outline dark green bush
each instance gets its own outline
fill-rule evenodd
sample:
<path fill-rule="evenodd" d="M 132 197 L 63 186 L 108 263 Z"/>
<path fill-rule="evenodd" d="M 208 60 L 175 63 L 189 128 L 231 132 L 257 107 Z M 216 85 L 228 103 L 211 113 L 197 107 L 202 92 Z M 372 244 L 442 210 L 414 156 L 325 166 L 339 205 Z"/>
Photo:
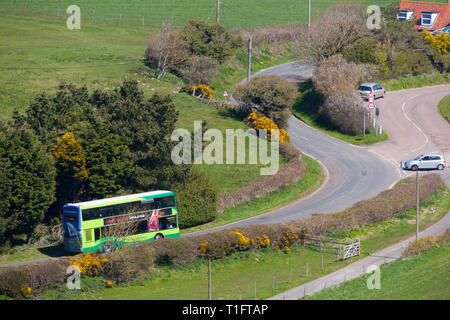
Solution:
<path fill-rule="evenodd" d="M 358 63 L 368 63 L 375 64 L 377 63 L 376 54 L 376 41 L 369 39 L 360 39 L 344 48 L 342 52 L 343 55 L 346 60 Z"/>
<path fill-rule="evenodd" d="M 217 193 L 211 180 L 206 176 L 202 174 L 196 169 L 191 169 L 186 182 L 175 188 L 175 191 L 179 213 L 179 224 L 180 228 L 187 228 L 212 221 L 217 217 Z"/>
<path fill-rule="evenodd" d="M 391 62 L 391 68 L 394 76 L 399 77 L 399 76 L 412 75 L 414 76 L 430 72 L 432 71 L 432 67 L 431 62 L 428 57 L 424 54 L 418 51 L 407 51 L 401 52 L 392 57 Z"/>
<path fill-rule="evenodd" d="M 192 54 L 200 56 L 208 56 L 222 63 L 227 58 L 234 54 L 235 49 L 243 45 L 242 39 L 231 35 L 227 30 L 218 24 L 197 20 L 191 20 L 184 27 L 181 35 Z"/>

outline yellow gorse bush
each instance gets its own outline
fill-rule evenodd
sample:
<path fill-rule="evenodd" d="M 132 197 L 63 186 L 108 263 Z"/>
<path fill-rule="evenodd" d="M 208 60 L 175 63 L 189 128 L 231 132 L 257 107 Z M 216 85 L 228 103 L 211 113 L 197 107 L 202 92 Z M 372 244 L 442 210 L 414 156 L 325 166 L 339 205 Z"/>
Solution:
<path fill-rule="evenodd" d="M 247 118 L 247 120 L 251 121 L 251 125 L 253 129 L 257 130 L 261 130 L 263 129 L 267 130 L 267 138 L 272 141 L 272 139 L 277 140 L 281 143 L 290 143 L 290 135 L 283 129 L 279 129 L 275 122 L 269 118 L 262 115 L 256 112 L 252 112 Z M 272 136 L 271 130 L 279 130 L 278 135 Z"/>
<path fill-rule="evenodd" d="M 281 246 L 285 253 L 287 253 L 290 249 L 291 245 L 295 243 L 295 241 L 299 238 L 298 234 L 295 233 L 288 229 L 288 230 L 285 231 L 282 238 L 282 242 Z"/>
<path fill-rule="evenodd" d="M 102 257 L 97 253 L 86 253 L 74 258 L 69 259 L 73 265 L 77 266 L 82 274 L 87 275 L 97 275 L 102 268 L 103 264 L 109 262 L 110 260 L 106 258 Z"/>
<path fill-rule="evenodd" d="M 199 246 L 199 249 L 201 256 L 206 256 L 206 255 L 208 252 L 208 246 L 209 242 L 206 240 L 205 240 L 201 242 Z"/>
<path fill-rule="evenodd" d="M 434 35 L 432 35 L 428 30 L 424 30 L 426 31 L 423 31 L 425 41 L 428 43 L 441 54 L 447 54 L 450 49 L 450 34 L 446 33 L 441 33 Z"/>
<path fill-rule="evenodd" d="M 196 93 L 203 95 L 205 97 L 210 99 L 213 98 L 214 94 L 215 91 L 207 85 L 201 84 L 195 86 Z M 192 93 L 194 89 L 194 86 L 192 85 L 188 85 L 184 90 L 189 93 Z"/>
<path fill-rule="evenodd" d="M 245 234 L 238 231 L 232 231 L 234 232 L 230 232 L 230 234 L 234 234 L 238 237 L 239 243 L 239 247 L 241 250 L 245 250 L 255 247 L 255 240 L 249 237 Z"/>
<path fill-rule="evenodd" d="M 21 288 L 21 292 L 25 298 L 26 297 L 29 296 L 31 293 L 31 288 L 28 286 L 24 286 L 26 287 Z"/>

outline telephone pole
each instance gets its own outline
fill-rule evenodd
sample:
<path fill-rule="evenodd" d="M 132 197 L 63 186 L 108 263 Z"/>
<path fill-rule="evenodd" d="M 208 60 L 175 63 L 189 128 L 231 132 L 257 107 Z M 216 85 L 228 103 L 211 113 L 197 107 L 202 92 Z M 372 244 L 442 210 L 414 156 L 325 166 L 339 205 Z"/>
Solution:
<path fill-rule="evenodd" d="M 311 0 L 308 0 L 308 29 L 310 29 L 311 23 Z"/>
<path fill-rule="evenodd" d="M 247 79 L 247 83 L 250 79 L 251 72 L 252 56 L 252 39 L 250 36 L 248 43 L 248 64 Z"/>
<path fill-rule="evenodd" d="M 418 240 L 418 236 L 419 230 L 418 222 L 419 204 L 419 169 L 417 169 L 416 174 L 416 240 Z"/>
<path fill-rule="evenodd" d="M 217 0 L 216 11 L 216 23 L 219 24 L 220 24 L 220 0 Z"/>

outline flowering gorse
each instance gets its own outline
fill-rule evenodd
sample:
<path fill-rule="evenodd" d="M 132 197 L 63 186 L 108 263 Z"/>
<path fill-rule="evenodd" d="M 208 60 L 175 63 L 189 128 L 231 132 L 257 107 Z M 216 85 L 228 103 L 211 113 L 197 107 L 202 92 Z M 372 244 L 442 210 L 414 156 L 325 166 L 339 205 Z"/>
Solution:
<path fill-rule="evenodd" d="M 82 274 L 87 275 L 98 275 L 104 263 L 111 261 L 109 259 L 102 257 L 97 253 L 86 253 L 74 258 L 69 259 L 73 265 L 77 266 Z"/>

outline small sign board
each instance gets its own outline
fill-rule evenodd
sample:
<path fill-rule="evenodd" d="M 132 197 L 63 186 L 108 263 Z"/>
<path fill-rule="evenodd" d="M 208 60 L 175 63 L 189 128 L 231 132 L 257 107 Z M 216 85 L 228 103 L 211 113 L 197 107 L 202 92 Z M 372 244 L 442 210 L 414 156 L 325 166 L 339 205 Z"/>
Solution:
<path fill-rule="evenodd" d="M 228 97 L 229 95 L 227 91 L 225 90 L 223 94 L 223 97 Z"/>
<path fill-rule="evenodd" d="M 368 105 L 369 109 L 373 110 L 371 109 L 375 109 L 373 108 L 375 107 L 373 103 L 369 103 L 369 107 Z"/>
<path fill-rule="evenodd" d="M 372 96 L 369 96 L 368 100 L 370 104 L 373 104 L 374 100 L 374 96 L 370 95 Z"/>

